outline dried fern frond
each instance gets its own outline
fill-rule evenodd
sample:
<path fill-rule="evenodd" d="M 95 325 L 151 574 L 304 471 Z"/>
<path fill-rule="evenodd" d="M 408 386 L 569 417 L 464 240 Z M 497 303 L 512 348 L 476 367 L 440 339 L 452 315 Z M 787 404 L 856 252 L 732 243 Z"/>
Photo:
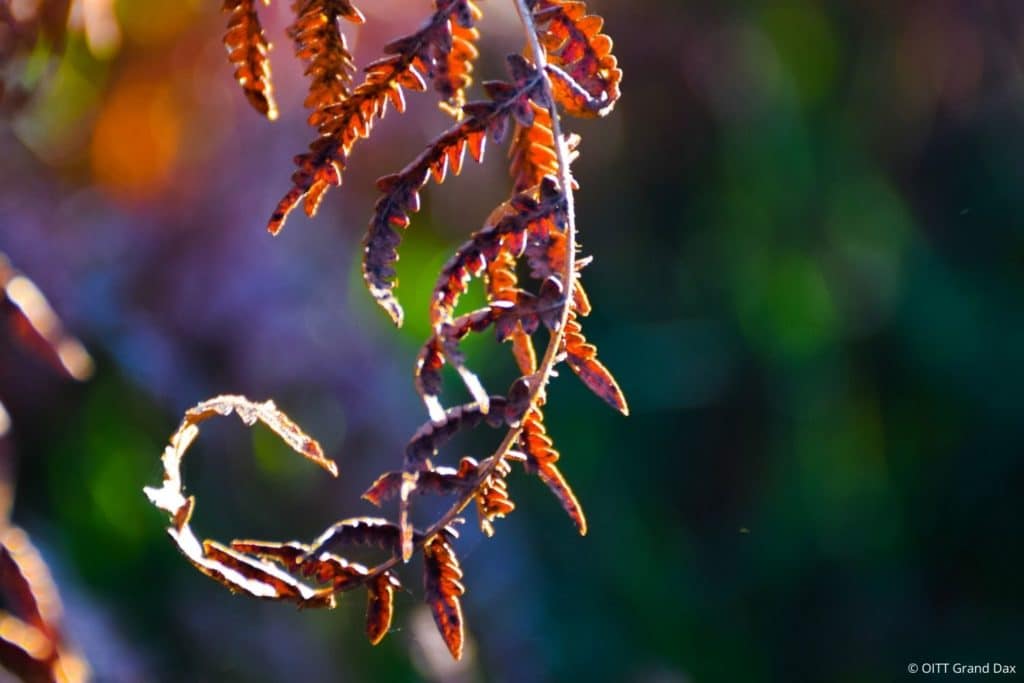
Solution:
<path fill-rule="evenodd" d="M 586 535 L 588 527 L 582 508 L 574 493 L 555 464 L 560 456 L 548 434 L 543 422 L 543 415 L 539 406 L 534 406 L 526 415 L 519 445 L 526 457 L 524 468 L 530 473 L 535 474 L 549 487 L 565 510 L 581 535 Z"/>
<path fill-rule="evenodd" d="M 481 531 L 488 536 L 493 536 L 494 532 L 493 521 L 499 518 L 503 518 L 514 510 L 515 506 L 509 495 L 507 478 L 511 471 L 509 464 L 502 458 L 495 466 L 492 473 L 480 484 L 475 498 Z"/>
<path fill-rule="evenodd" d="M 488 133 L 496 141 L 502 140 L 513 117 L 525 126 L 532 122 L 533 112 L 530 102 L 532 98 L 540 97 L 541 75 L 521 57 L 512 54 L 507 60 L 512 82 L 493 81 L 483 84 L 491 101 L 470 103 L 463 107 L 466 118 L 438 137 L 412 162 L 399 173 L 381 178 L 378 187 L 384 195 L 378 200 L 364 244 L 363 274 L 365 282 L 372 296 L 398 326 L 402 325 L 403 311 L 393 293 L 395 272 L 394 265 L 398 259 L 397 247 L 401 239 L 397 229 L 408 228 L 411 213 L 418 212 L 420 205 L 419 192 L 432 176 L 438 183 L 443 182 L 449 168 L 456 174 L 460 172 L 465 148 L 469 148 L 472 157 L 479 162 L 482 158 Z"/>
<path fill-rule="evenodd" d="M 333 606 L 333 593 L 319 591 L 302 583 L 276 566 L 209 540 L 199 543 L 189 524 L 195 505 L 194 497 L 185 497 L 180 463 L 199 433 L 199 424 L 215 416 L 227 416 L 235 412 L 247 427 L 261 421 L 298 453 L 337 476 L 336 464 L 325 457 L 318 443 L 306 435 L 283 413 L 272 402 L 254 403 L 241 396 L 220 396 L 199 404 L 187 412 L 179 428 L 171 438 L 162 458 L 165 480 L 160 488 L 147 487 L 144 491 L 153 505 L 169 514 L 171 522 L 168 532 L 178 548 L 198 570 L 232 590 L 261 598 L 293 601 L 305 606 Z"/>
<path fill-rule="evenodd" d="M 372 296 L 399 325 L 404 315 L 394 294 L 400 236 L 420 207 L 420 192 L 432 177 L 438 183 L 462 170 L 465 152 L 480 162 L 489 139 L 500 144 L 514 127 L 509 153 L 513 191 L 443 267 L 429 302 L 431 332 L 418 353 L 414 383 L 430 418 L 413 434 L 405 449 L 401 469 L 384 472 L 366 490 L 362 498 L 379 507 L 395 500 L 398 519 L 355 517 L 332 524 L 313 542 L 234 541 L 230 547 L 195 540 L 188 525 L 195 501 L 183 495 L 179 463 L 204 418 L 236 411 L 249 423 L 262 418 L 304 456 L 330 469 L 318 446 L 270 404 L 253 404 L 239 397 L 220 397 L 189 412 L 164 455 L 166 473 L 163 488 L 146 490 L 152 502 L 171 515 L 171 535 L 195 567 L 237 592 L 310 606 L 333 606 L 336 594 L 364 587 L 367 591 L 366 633 L 372 644 L 381 641 L 391 625 L 396 568 L 420 550 L 424 561 L 424 597 L 450 653 L 458 659 L 463 651 L 462 574 L 454 547 L 455 525 L 466 508 L 475 505 L 483 533 L 493 535 L 495 522 L 515 510 L 508 483 L 514 461 L 547 484 L 582 535 L 588 532 L 582 507 L 558 466 L 559 455 L 543 423 L 548 384 L 564 362 L 599 396 L 623 413 L 628 412 L 622 392 L 583 334 L 579 320 L 590 313 L 591 303 L 580 281 L 580 271 L 591 259 L 579 257 L 571 168 L 580 138 L 563 134 L 558 109 L 585 116 L 605 115 L 617 99 L 621 77 L 600 22 L 578 2 L 514 0 L 525 29 L 532 59 L 513 54 L 507 58 L 508 80 L 482 83 L 487 99 L 468 103 L 464 94 L 477 52 L 479 10 L 471 0 L 435 0 L 433 12 L 416 32 L 385 45 L 385 57 L 368 65 L 363 83 L 348 89 L 344 41 L 333 42 L 331 64 L 319 46 L 335 40 L 338 17 L 353 17 L 354 8 L 311 1 L 294 4 L 299 19 L 292 29 L 301 55 L 325 97 L 312 99 L 310 120 L 321 136 L 297 160 L 292 189 L 281 202 L 269 225 L 274 233 L 300 201 L 311 215 L 327 187 L 338 184 L 355 141 L 368 136 L 389 103 L 404 111 L 403 89 L 422 91 L 433 85 L 457 120 L 399 172 L 377 180 L 380 192 L 364 243 L 362 274 Z M 459 345 L 470 334 L 493 330 L 497 341 L 510 341 L 519 375 L 505 394 L 492 393 L 470 366 Z M 454 435 L 485 425 L 503 432 L 497 447 L 484 459 L 462 456 L 454 468 L 439 464 Z M 416 528 L 411 520 L 413 501 L 424 495 L 444 497 L 451 503 L 428 527 Z M 445 365 L 454 368 L 474 401 L 446 409 L 442 399 L 442 372 Z M 473 278 L 484 277 L 487 306 L 460 314 L 456 311 Z M 364 567 L 336 554 L 353 545 L 384 554 L 376 566 Z M 547 344 L 539 358 L 533 336 L 546 329 Z"/>
<path fill-rule="evenodd" d="M 615 379 L 605 366 L 597 358 L 597 350 L 595 346 L 587 342 L 582 333 L 582 328 L 575 313 L 571 311 L 562 340 L 566 355 L 566 362 L 591 391 L 623 415 L 628 415 L 629 411 L 625 398 Z"/>
<path fill-rule="evenodd" d="M 522 126 L 517 124 L 512 143 L 509 150 L 510 172 L 514 180 L 513 192 L 523 192 L 538 185 L 546 177 L 556 177 L 558 173 L 558 163 L 550 112 L 534 102 L 534 120 L 531 126 Z M 569 163 L 574 162 L 578 156 L 577 148 L 581 138 L 573 133 L 564 141 L 569 153 Z"/>
<path fill-rule="evenodd" d="M 294 43 L 296 56 L 306 64 L 305 74 L 310 80 L 309 92 L 303 104 L 315 113 L 344 101 L 349 95 L 349 86 L 353 79 L 356 68 L 344 35 L 340 32 L 339 20 L 344 19 L 355 24 L 362 24 L 366 20 L 360 11 L 347 0 L 293 0 L 292 7 L 297 19 L 287 30 Z"/>
<path fill-rule="evenodd" d="M 470 0 L 464 0 L 460 2 L 455 2 L 449 19 L 451 40 L 447 42 L 440 42 L 435 47 L 435 57 L 431 74 L 434 87 L 442 98 L 441 107 L 457 119 L 461 117 L 461 108 L 466 102 L 466 90 L 472 82 L 471 74 L 479 54 L 476 44 L 480 37 L 480 33 L 475 27 L 475 23 L 480 20 L 482 13 L 477 5 Z"/>
<path fill-rule="evenodd" d="M 425 598 L 440 632 L 450 652 L 455 659 L 461 659 L 464 637 L 463 620 L 461 606 L 461 597 L 465 592 L 465 588 L 461 582 L 463 575 L 457 557 L 451 544 L 458 534 L 450 527 L 437 534 L 425 544 L 423 549 L 424 563 L 424 590 Z"/>
<path fill-rule="evenodd" d="M 549 73 L 553 75 L 552 85 L 555 98 L 570 114 L 587 118 L 608 115 L 621 95 L 619 87 L 623 75 L 612 52 L 612 39 L 601 31 L 604 22 L 600 16 L 587 14 L 586 3 L 572 0 L 537 0 L 534 5 L 534 18 L 543 29 L 540 34 L 541 42 L 548 52 Z"/>
<path fill-rule="evenodd" d="M 302 201 L 307 216 L 314 215 L 325 191 L 330 187 L 340 185 L 349 154 L 357 141 L 370 135 L 374 122 L 384 116 L 390 102 L 399 113 L 405 110 L 404 89 L 421 92 L 427 90 L 426 78 L 435 67 L 437 51 L 436 46 L 450 43 L 452 39 L 452 16 L 462 16 L 468 0 L 444 0 L 438 3 L 435 11 L 417 32 L 388 43 L 383 49 L 386 56 L 366 66 L 366 78 L 341 102 L 321 108 L 310 115 L 309 124 L 317 128 L 319 136 L 310 146 L 309 151 L 296 156 L 295 163 L 298 168 L 292 176 L 293 186 L 276 207 L 268 223 L 268 229 L 273 235 L 278 233 L 292 210 Z"/>
<path fill-rule="evenodd" d="M 270 120 L 275 120 L 278 116 L 278 109 L 273 95 L 270 66 L 267 54 L 271 48 L 263 31 L 256 8 L 256 0 L 224 0 L 222 7 L 224 12 L 229 13 L 228 28 L 223 39 L 231 63 L 235 68 L 234 74 L 251 106 Z M 264 0 L 264 4 L 269 4 L 269 0 Z"/>

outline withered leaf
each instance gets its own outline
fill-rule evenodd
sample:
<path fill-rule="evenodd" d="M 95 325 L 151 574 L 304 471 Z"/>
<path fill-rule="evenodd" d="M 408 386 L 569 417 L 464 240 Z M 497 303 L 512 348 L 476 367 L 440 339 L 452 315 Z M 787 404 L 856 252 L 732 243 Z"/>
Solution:
<path fill-rule="evenodd" d="M 284 413 L 277 408 L 273 401 L 267 401 L 260 403 L 253 402 L 243 396 L 231 395 L 222 395 L 203 402 L 188 410 L 182 426 L 197 425 L 214 416 L 228 416 L 234 411 L 247 426 L 252 426 L 258 421 L 263 423 L 282 439 L 293 450 L 326 470 L 334 476 L 338 475 L 337 464 L 325 456 L 319 443 L 307 435 Z"/>
<path fill-rule="evenodd" d="M 514 55 L 509 57 L 509 70 L 516 84 L 489 81 L 483 85 L 493 101 L 466 104 L 462 109 L 466 117 L 438 137 L 415 159 L 397 174 L 380 179 L 377 186 L 385 194 L 378 200 L 364 243 L 363 273 L 365 282 L 372 296 L 398 326 L 402 325 L 403 313 L 394 294 L 394 265 L 398 259 L 397 247 L 402 238 L 397 229 L 405 229 L 410 224 L 410 214 L 419 210 L 419 192 L 432 176 L 440 183 L 445 177 L 451 158 L 461 158 L 462 151 L 467 145 L 478 163 L 482 156 L 484 135 L 489 132 L 493 138 L 500 139 L 510 117 L 525 109 L 530 111 L 530 101 L 543 95 L 541 75 L 521 57 Z"/>
<path fill-rule="evenodd" d="M 582 536 L 587 534 L 587 522 L 581 506 L 572 490 L 555 464 L 559 458 L 559 453 L 555 449 L 543 423 L 543 416 L 538 406 L 530 409 L 523 421 L 523 429 L 520 439 L 520 444 L 526 457 L 524 465 L 528 472 L 536 474 L 552 491 L 575 525 Z"/>
<path fill-rule="evenodd" d="M 502 458 L 495 466 L 492 472 L 478 489 L 475 498 L 481 530 L 488 536 L 493 536 L 494 532 L 494 519 L 503 518 L 516 508 L 509 496 L 507 478 L 511 470 L 507 462 Z"/>
<path fill-rule="evenodd" d="M 423 546 L 424 564 L 424 586 L 425 600 L 430 608 L 439 631 L 453 657 L 457 660 L 462 657 L 464 632 L 460 598 L 466 592 L 461 580 L 463 575 L 452 546 L 450 533 L 446 530 L 438 533 Z"/>
<path fill-rule="evenodd" d="M 481 18 L 482 12 L 473 0 L 448 0 L 447 4 L 450 8 L 450 38 L 433 41 L 433 65 L 432 72 L 434 88 L 443 98 L 442 107 L 458 118 L 461 114 L 461 108 L 466 102 L 465 90 L 472 82 L 473 63 L 480 54 L 475 44 L 481 35 L 474 25 Z"/>
<path fill-rule="evenodd" d="M 320 606 L 318 601 L 324 601 L 326 606 L 330 606 L 329 600 L 335 591 L 350 589 L 360 584 L 368 574 L 367 568 L 357 563 L 352 563 L 328 552 L 318 552 L 309 546 L 294 541 L 283 543 L 249 540 L 236 540 L 231 542 L 231 549 L 244 554 L 274 561 L 293 574 L 297 573 L 310 578 L 321 584 L 329 584 L 329 588 L 315 590 L 311 599 L 298 603 L 302 606 Z"/>
<path fill-rule="evenodd" d="M 563 338 L 563 343 L 566 354 L 566 362 L 589 389 L 611 406 L 624 415 L 629 415 L 629 410 L 625 398 L 615 379 L 604 365 L 598 360 L 596 347 L 586 341 L 580 324 L 574 312 L 570 312 Z"/>
<path fill-rule="evenodd" d="M 399 548 L 399 530 L 398 526 L 384 519 L 369 517 L 359 517 L 344 520 L 336 523 L 323 532 L 313 543 L 306 556 L 316 556 L 326 550 L 342 546 L 368 546 L 380 548 L 393 553 Z"/>
<path fill-rule="evenodd" d="M 303 584 L 273 565 L 257 560 L 210 540 L 200 543 L 189 526 L 185 525 L 181 529 L 169 528 L 168 532 L 178 548 L 200 572 L 220 583 L 233 592 L 246 594 L 252 597 L 274 600 L 285 600 L 299 603 L 305 606 L 334 607 L 333 595 L 318 595 L 317 591 Z"/>
<path fill-rule="evenodd" d="M 199 425 L 212 417 L 229 415 L 234 411 L 246 425 L 252 426 L 258 421 L 265 424 L 296 452 L 337 476 L 336 464 L 325 457 L 319 444 L 305 433 L 270 401 L 257 404 L 241 396 L 224 395 L 203 402 L 188 411 L 163 454 L 164 478 L 161 488 L 148 487 L 143 490 L 152 503 L 169 514 L 171 523 L 168 532 L 179 549 L 193 565 L 203 573 L 234 591 L 262 598 L 293 601 L 305 606 L 333 606 L 333 596 L 310 588 L 275 566 L 239 551 L 209 540 L 200 543 L 189 526 L 195 499 L 185 496 L 180 463 L 199 433 Z"/>
<path fill-rule="evenodd" d="M 406 448 L 406 459 L 407 469 L 419 469 L 425 461 L 437 453 L 439 448 L 461 430 L 472 428 L 485 421 L 491 426 L 497 428 L 504 424 L 504 410 L 506 399 L 501 396 L 492 396 L 488 399 L 492 409 L 489 413 L 484 413 L 480 405 L 474 403 L 458 406 L 447 410 L 442 420 L 437 422 L 427 422 L 420 427 L 410 440 Z"/>
<path fill-rule="evenodd" d="M 556 98 L 569 114 L 585 117 L 604 116 L 610 112 L 619 98 L 622 73 L 613 54 L 611 38 L 600 32 L 604 21 L 597 15 L 588 15 L 585 3 L 572 0 L 538 0 L 534 7 L 534 18 L 542 28 L 538 35 L 543 46 L 547 49 L 549 63 L 565 75 L 565 81 L 561 78 L 553 79 Z"/>
<path fill-rule="evenodd" d="M 255 6 L 257 0 L 223 0 L 223 11 L 230 13 L 227 31 L 223 39 L 230 61 L 235 67 L 234 75 L 243 89 L 244 94 L 252 107 L 270 120 L 276 120 L 278 113 L 272 90 L 270 66 L 267 56 L 270 47 L 262 28 Z"/>
<path fill-rule="evenodd" d="M 368 597 L 366 631 L 371 644 L 376 645 L 384 638 L 390 627 L 393 614 L 393 602 L 394 590 L 399 584 L 390 573 L 384 572 L 376 576 L 367 583 Z"/>
<path fill-rule="evenodd" d="M 296 170 L 292 176 L 292 187 L 279 202 L 268 222 L 268 230 L 274 235 L 280 231 L 292 210 L 305 199 L 304 210 L 309 217 L 314 215 L 328 187 L 340 185 L 349 154 L 358 140 L 369 136 L 377 119 L 384 118 L 389 103 L 400 113 L 406 109 L 403 88 L 421 92 L 428 88 L 423 74 L 439 72 L 437 60 L 439 54 L 451 55 L 455 51 L 438 51 L 437 45 L 452 43 L 454 30 L 459 33 L 458 66 L 453 84 L 468 83 L 472 28 L 462 23 L 464 8 L 470 4 L 467 0 L 444 0 L 437 3 L 429 19 L 414 33 L 391 42 L 383 48 L 387 56 L 368 65 L 364 81 L 336 103 L 329 104 L 321 97 L 312 97 L 316 108 L 309 118 L 309 124 L 317 128 L 318 136 L 310 145 L 308 151 L 295 157 Z M 342 8 L 333 10 L 335 15 L 358 21 L 361 16 L 345 2 Z M 339 63 L 334 70 L 344 71 L 348 63 Z M 325 2 L 333 7 L 340 3 Z"/>
<path fill-rule="evenodd" d="M 306 107 L 318 112 L 329 106 L 340 104 L 349 96 L 349 87 L 355 71 L 355 64 L 339 26 L 339 19 L 345 19 L 353 23 L 360 24 L 366 21 L 361 12 L 346 0 L 309 0 L 295 5 L 297 15 L 295 21 L 288 29 L 288 34 L 294 42 L 296 56 L 306 63 L 306 74 L 310 80 L 309 92 L 304 103 Z M 327 187 L 326 183 L 315 184 L 307 198 L 308 213 L 315 213 L 315 207 Z"/>
<path fill-rule="evenodd" d="M 436 467 L 432 469 L 419 471 L 416 476 L 415 493 L 422 494 L 449 495 L 465 491 L 476 486 L 478 463 L 472 458 L 463 456 L 458 469 L 447 467 Z M 387 501 L 399 496 L 404 472 L 396 471 L 386 473 L 380 476 L 363 495 L 363 498 L 378 506 Z"/>

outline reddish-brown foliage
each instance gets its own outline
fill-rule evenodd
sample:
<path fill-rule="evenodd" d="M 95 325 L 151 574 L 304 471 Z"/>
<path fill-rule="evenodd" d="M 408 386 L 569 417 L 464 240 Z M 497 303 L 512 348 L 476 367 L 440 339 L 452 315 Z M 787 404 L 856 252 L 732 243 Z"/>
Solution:
<path fill-rule="evenodd" d="M 424 588 L 425 598 L 440 632 L 450 652 L 455 659 L 461 659 L 464 635 L 461 605 L 461 596 L 466 592 L 461 580 L 463 575 L 457 558 L 451 544 L 457 534 L 454 529 L 448 527 L 432 537 L 423 547 L 424 563 Z"/>
<path fill-rule="evenodd" d="M 563 337 L 563 345 L 566 352 L 566 361 L 588 388 L 614 408 L 625 415 L 629 413 L 625 398 L 615 379 L 603 364 L 597 360 L 597 350 L 595 346 L 587 342 L 582 333 L 582 328 L 573 310 L 567 320 Z"/>
<path fill-rule="evenodd" d="M 272 120 L 277 119 L 278 113 L 272 90 L 270 66 L 267 55 L 270 47 L 263 30 L 256 9 L 256 0 L 223 0 L 223 11 L 229 13 L 228 28 L 223 40 L 228 52 L 229 60 L 235 67 L 234 74 L 250 104 L 261 114 Z"/>
<path fill-rule="evenodd" d="M 298 169 L 292 176 L 293 187 L 280 201 L 268 224 L 269 231 L 275 234 L 280 231 L 289 213 L 303 200 L 305 214 L 314 215 L 324 192 L 328 187 L 340 185 L 347 158 L 357 140 L 369 137 L 375 120 L 384 117 L 389 102 L 400 112 L 405 110 L 403 88 L 421 92 L 427 90 L 426 76 L 443 72 L 438 64 L 447 63 L 451 49 L 444 47 L 453 44 L 453 25 L 469 29 L 479 12 L 470 0 L 437 0 L 434 12 L 423 26 L 413 34 L 394 40 L 383 48 L 386 56 L 366 66 L 366 78 L 347 98 L 335 105 L 325 106 L 312 114 L 308 123 L 318 129 L 319 137 L 311 144 L 308 152 L 299 155 L 294 159 Z M 433 82 L 445 92 L 468 80 L 468 60 L 460 74 L 456 69 L 456 80 L 439 78 Z"/>
<path fill-rule="evenodd" d="M 350 95 L 349 87 L 353 79 L 356 67 L 344 36 L 340 31 L 339 20 L 344 19 L 354 24 L 363 24 L 365 19 L 361 12 L 347 0 L 293 0 L 292 7 L 296 17 L 295 22 L 287 30 L 294 43 L 296 56 L 306 64 L 305 73 L 310 80 L 309 92 L 304 102 L 305 106 L 313 111 L 310 118 L 311 125 L 315 125 L 315 117 L 326 108 L 340 104 Z M 307 199 L 311 212 L 315 212 L 316 206 L 323 193 L 310 193 Z"/>
<path fill-rule="evenodd" d="M 368 581 L 368 598 L 366 631 L 371 644 L 377 645 L 389 630 L 393 614 L 393 600 L 394 592 L 397 582 L 389 572 L 383 572 Z"/>
<path fill-rule="evenodd" d="M 537 23 L 545 26 L 541 42 L 548 51 L 548 61 L 555 97 L 567 112 L 579 116 L 590 117 L 607 115 L 620 96 L 619 85 L 623 75 L 612 52 L 612 39 L 601 32 L 604 20 L 598 15 L 587 15 L 586 3 L 570 0 L 537 0 L 534 4 Z"/>
<path fill-rule="evenodd" d="M 517 54 L 507 57 L 508 80 L 483 82 L 484 99 L 468 102 L 465 93 L 477 53 L 479 8 L 469 0 L 435 0 L 434 9 L 417 31 L 385 45 L 383 58 L 367 66 L 363 83 L 349 88 L 350 59 L 338 30 L 338 18 L 363 19 L 350 4 L 308 1 L 292 3 L 299 18 L 290 30 L 311 79 L 310 122 L 320 134 L 307 153 L 297 156 L 293 187 L 276 209 L 269 228 L 275 233 L 299 201 L 311 216 L 326 188 L 339 183 L 354 143 L 366 137 L 390 104 L 404 111 L 403 89 L 435 91 L 456 120 L 399 172 L 378 179 L 379 198 L 364 243 L 363 276 L 372 296 L 398 325 L 404 317 L 394 293 L 400 238 L 420 206 L 420 192 L 432 177 L 438 183 L 462 170 L 465 153 L 480 162 L 488 141 L 498 144 L 510 137 L 511 193 L 444 265 L 429 303 L 431 331 L 415 360 L 415 387 L 425 403 L 429 419 L 408 440 L 401 468 L 383 473 L 362 496 L 377 507 L 397 501 L 397 520 L 357 517 L 335 523 L 309 544 L 235 540 L 230 547 L 196 540 L 188 526 L 195 500 L 184 497 L 179 464 L 203 419 L 236 411 L 248 425 L 262 420 L 299 453 L 336 474 L 318 446 L 270 403 L 257 404 L 238 397 L 218 397 L 189 411 L 164 454 L 165 485 L 146 491 L 153 503 L 170 514 L 172 538 L 194 566 L 235 591 L 310 606 L 331 606 L 338 592 L 367 588 L 367 636 L 375 644 L 388 632 L 393 614 L 394 568 L 420 550 L 424 560 L 424 595 L 448 649 L 457 659 L 463 650 L 462 575 L 454 548 L 456 522 L 467 507 L 475 504 L 483 532 L 492 536 L 495 522 L 516 509 L 508 486 L 514 461 L 549 486 L 582 535 L 588 531 L 583 509 L 556 463 L 559 458 L 542 420 L 548 384 L 563 361 L 600 397 L 624 414 L 627 410 L 622 393 L 578 323 L 592 308 L 578 275 L 590 258 L 580 258 L 574 211 L 575 182 L 570 169 L 580 138 L 563 133 L 560 112 L 584 116 L 606 115 L 618 98 L 621 75 L 599 21 L 579 2 L 513 0 L 527 31 L 530 58 Z M 498 342 L 508 341 L 519 375 L 505 394 L 490 392 L 459 349 L 466 335 L 493 330 Z M 485 458 L 462 457 L 455 468 L 437 463 L 454 435 L 486 424 L 504 434 L 494 451 Z M 415 527 L 411 510 L 421 495 L 445 497 L 452 502 L 428 527 Z M 441 392 L 444 366 L 454 368 L 474 402 L 446 408 Z M 459 303 L 476 277 L 484 278 L 486 306 L 460 313 Z M 354 545 L 384 553 L 379 563 L 367 568 L 337 555 Z M 533 337 L 548 338 L 539 359 Z"/>
<path fill-rule="evenodd" d="M 552 491 L 576 526 L 581 535 L 585 535 L 587 531 L 586 519 L 581 506 L 574 493 L 555 464 L 560 457 L 546 431 L 540 406 L 532 407 L 524 420 L 524 425 L 520 439 L 520 445 L 526 457 L 524 465 L 527 472 L 536 474 Z"/>

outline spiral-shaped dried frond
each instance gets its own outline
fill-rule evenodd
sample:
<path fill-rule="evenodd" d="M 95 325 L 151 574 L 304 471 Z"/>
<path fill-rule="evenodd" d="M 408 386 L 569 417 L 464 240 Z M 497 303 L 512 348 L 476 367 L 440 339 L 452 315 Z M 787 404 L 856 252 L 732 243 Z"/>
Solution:
<path fill-rule="evenodd" d="M 228 29 L 223 40 L 231 63 L 235 68 L 234 76 L 242 87 L 247 100 L 257 111 L 271 120 L 275 120 L 279 114 L 273 94 L 270 66 L 267 54 L 270 47 L 263 30 L 256 9 L 256 0 L 224 0 L 222 8 L 224 12 L 229 12 Z M 263 0 L 267 5 L 270 0 Z"/>
<path fill-rule="evenodd" d="M 192 563 L 233 590 L 303 605 L 331 606 L 337 593 L 367 588 L 367 636 L 375 644 L 387 633 L 393 614 L 394 568 L 420 550 L 424 558 L 424 596 L 451 654 L 458 659 L 463 648 L 462 575 L 453 545 L 456 525 L 467 506 L 476 505 L 482 531 L 491 536 L 495 522 L 516 508 L 509 494 L 510 462 L 519 461 L 550 488 L 582 534 L 588 530 L 582 507 L 557 465 L 559 457 L 543 423 L 548 384 L 566 362 L 594 392 L 623 413 L 627 409 L 621 391 L 584 336 L 579 320 L 592 309 L 578 273 L 591 259 L 579 258 L 571 165 L 579 138 L 563 134 L 557 103 L 576 114 L 605 114 L 617 98 L 620 75 L 598 18 L 587 15 L 583 3 L 554 0 L 515 0 L 534 61 L 515 54 L 508 57 L 509 80 L 483 83 L 488 100 L 465 103 L 462 95 L 476 51 L 478 9 L 472 0 L 435 0 L 433 13 L 419 30 L 384 47 L 385 57 L 367 66 L 365 80 L 345 96 L 347 61 L 331 61 L 315 47 L 299 51 L 328 95 L 315 101 L 310 120 L 321 135 L 306 154 L 298 156 L 293 190 L 282 200 L 269 226 L 274 233 L 299 201 L 311 215 L 326 188 L 338 184 L 354 142 L 367 136 L 390 102 L 403 111 L 403 89 L 426 90 L 431 82 L 459 119 L 400 172 L 378 179 L 379 198 L 364 244 L 363 275 L 372 295 L 399 325 L 403 315 L 393 292 L 400 234 L 420 205 L 420 192 L 431 177 L 442 183 L 449 170 L 459 174 L 466 150 L 480 162 L 488 138 L 500 143 L 515 124 L 510 156 L 515 190 L 442 268 L 430 304 L 431 333 L 418 354 L 415 384 L 431 416 L 407 442 L 401 469 L 381 474 L 362 496 L 375 506 L 397 500 L 397 521 L 359 516 L 333 524 L 311 543 L 236 541 L 229 547 L 196 540 L 187 526 L 195 502 L 183 494 L 179 462 L 203 419 L 236 410 L 248 422 L 264 420 L 300 453 L 329 468 L 320 450 L 270 404 L 251 404 L 237 397 L 223 397 L 190 411 L 164 456 L 166 480 L 161 489 L 146 489 L 153 503 L 171 514 L 171 535 Z M 505 395 L 491 394 L 467 364 L 459 345 L 468 334 L 493 329 L 498 341 L 510 340 L 520 374 Z M 297 41 L 332 42 L 338 21 L 352 6 L 313 0 L 293 3 L 300 18 L 291 32 Z M 485 458 L 460 457 L 455 468 L 438 465 L 442 450 L 456 434 L 485 424 L 504 432 L 497 447 Z M 422 495 L 449 497 L 450 506 L 426 528 L 414 528 L 410 514 L 413 500 Z M 442 368 L 453 366 L 476 401 L 446 409 L 441 401 Z M 485 277 L 486 306 L 458 316 L 457 306 L 474 277 Z M 368 569 L 333 553 L 351 545 L 385 552 L 386 558 Z M 532 340 L 542 327 L 548 332 L 546 349 L 539 360 Z M 521 265 L 527 266 L 529 278 L 516 274 Z"/>
<path fill-rule="evenodd" d="M 202 403 L 187 412 L 178 430 L 172 437 L 163 455 L 164 481 L 160 488 L 146 488 L 145 492 L 153 505 L 169 514 L 171 523 L 168 532 L 179 549 L 198 570 L 232 590 L 262 598 L 293 601 L 305 606 L 333 606 L 333 593 L 319 591 L 304 584 L 278 568 L 259 559 L 209 540 L 200 542 L 191 530 L 190 522 L 195 506 L 194 497 L 185 497 L 181 466 L 182 460 L 199 433 L 199 425 L 214 416 L 226 416 L 235 412 L 245 424 L 251 426 L 260 421 L 273 431 L 294 450 L 335 475 L 337 471 L 335 463 L 325 457 L 318 443 L 306 435 L 283 413 L 272 402 L 254 403 L 240 396 L 220 396 Z"/>

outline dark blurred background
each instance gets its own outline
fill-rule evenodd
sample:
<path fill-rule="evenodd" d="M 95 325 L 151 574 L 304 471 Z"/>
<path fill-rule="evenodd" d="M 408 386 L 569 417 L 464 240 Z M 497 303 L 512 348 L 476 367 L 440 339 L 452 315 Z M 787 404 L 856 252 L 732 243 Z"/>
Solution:
<path fill-rule="evenodd" d="M 625 75 L 622 101 L 608 120 L 568 124 L 582 134 L 579 210 L 584 250 L 597 258 L 584 275 L 596 310 L 585 327 L 631 401 L 632 417 L 618 418 L 568 374 L 554 384 L 548 422 L 592 529 L 581 539 L 540 482 L 515 473 L 510 487 L 519 507 L 486 544 L 473 529 L 461 541 L 470 647 L 458 666 L 441 654 L 413 572 L 398 600 L 394 632 L 376 649 L 364 642 L 361 595 L 323 613 L 234 597 L 187 566 L 166 537 L 164 516 L 147 504 L 140 488 L 160 481 L 159 453 L 184 409 L 218 392 L 274 399 L 339 461 L 338 481 L 283 450 L 268 433 L 227 423 L 208 429 L 185 469 L 198 501 L 196 532 L 217 537 L 310 538 L 337 518 L 375 511 L 357 497 L 378 472 L 397 466 L 404 442 L 425 416 L 409 381 L 417 347 L 427 333 L 426 303 L 440 264 L 508 192 L 502 151 L 439 188 L 431 186 L 402 248 L 399 290 L 409 321 L 397 334 L 359 282 L 359 243 L 374 201 L 373 178 L 397 170 L 446 124 L 429 96 L 410 96 L 411 115 L 391 115 L 355 153 L 343 189 L 331 191 L 315 221 L 296 216 L 277 240 L 262 229 L 310 135 L 301 106 L 305 83 L 283 31 L 290 17 L 283 1 L 264 10 L 282 119 L 271 125 L 248 109 L 225 60 L 216 1 L 85 2 L 84 32 L 72 31 L 62 54 L 37 43 L 19 78 L 38 95 L 0 125 L 0 249 L 37 284 L 95 357 L 96 373 L 88 383 L 66 382 L 10 342 L 3 345 L 0 397 L 10 413 L 17 472 L 14 517 L 39 543 L 64 595 L 69 630 L 100 681 L 759 681 L 877 681 L 901 679 L 909 662 L 1004 662 L 1024 668 L 1024 590 L 1020 581 L 1024 424 L 1024 2 L 971 0 L 717 2 L 680 0 L 590 3 L 605 18 Z M 384 42 L 415 27 L 430 3 L 363 2 L 370 23 L 351 38 L 360 65 L 375 57 Z M 523 42 L 509 2 L 485 1 L 483 78 L 502 77 L 501 59 Z M 471 345 L 473 366 L 502 377 L 507 350 L 483 339 Z"/>

